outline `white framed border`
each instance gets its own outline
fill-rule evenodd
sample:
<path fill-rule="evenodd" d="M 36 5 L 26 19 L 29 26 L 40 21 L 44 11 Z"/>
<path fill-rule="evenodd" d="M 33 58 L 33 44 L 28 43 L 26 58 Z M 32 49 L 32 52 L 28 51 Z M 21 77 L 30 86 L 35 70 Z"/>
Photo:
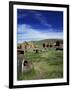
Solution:
<path fill-rule="evenodd" d="M 13 44 L 14 48 L 13 49 L 13 57 L 14 55 L 13 60 L 13 81 L 14 85 L 23 85 L 38 84 L 43 84 L 48 83 L 46 84 L 51 83 L 56 83 L 67 82 L 67 8 L 62 8 L 64 7 L 60 8 L 62 7 L 54 7 L 40 6 L 36 6 L 22 5 L 14 5 L 13 8 L 13 36 L 14 34 Z M 27 80 L 23 81 L 25 80 L 19 81 L 17 81 L 17 9 L 26 9 L 39 10 L 43 10 L 58 11 L 63 11 L 63 35 L 64 45 L 63 48 L 64 46 L 63 57 L 63 79 L 51 79 L 37 80 Z"/>

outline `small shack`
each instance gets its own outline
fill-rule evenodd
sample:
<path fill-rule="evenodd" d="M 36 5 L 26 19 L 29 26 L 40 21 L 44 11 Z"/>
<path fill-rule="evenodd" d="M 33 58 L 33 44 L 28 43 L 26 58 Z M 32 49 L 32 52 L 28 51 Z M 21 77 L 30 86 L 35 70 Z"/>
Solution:
<path fill-rule="evenodd" d="M 33 66 L 31 62 L 25 59 L 25 54 L 24 49 L 17 49 L 17 76 L 19 77 L 23 72 L 31 70 Z"/>

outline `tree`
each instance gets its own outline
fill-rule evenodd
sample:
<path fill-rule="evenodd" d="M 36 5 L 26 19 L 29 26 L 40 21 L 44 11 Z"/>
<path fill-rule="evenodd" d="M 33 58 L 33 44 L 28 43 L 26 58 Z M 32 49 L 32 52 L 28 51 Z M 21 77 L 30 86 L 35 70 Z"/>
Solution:
<path fill-rule="evenodd" d="M 47 47 L 46 46 L 44 42 L 43 44 L 43 48 Z"/>
<path fill-rule="evenodd" d="M 56 46 L 60 46 L 60 43 L 57 39 L 55 47 Z"/>
<path fill-rule="evenodd" d="M 36 49 L 36 53 L 38 53 L 38 49 Z"/>
<path fill-rule="evenodd" d="M 50 44 L 50 47 L 52 47 L 52 44 Z"/>
<path fill-rule="evenodd" d="M 49 43 L 45 46 L 48 47 L 49 47 Z"/>

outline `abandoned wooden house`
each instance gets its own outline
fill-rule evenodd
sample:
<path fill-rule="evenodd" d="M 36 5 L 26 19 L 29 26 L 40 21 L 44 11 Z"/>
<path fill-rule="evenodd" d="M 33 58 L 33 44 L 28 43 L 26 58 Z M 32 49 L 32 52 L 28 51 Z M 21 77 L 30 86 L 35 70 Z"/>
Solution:
<path fill-rule="evenodd" d="M 25 72 L 26 72 L 32 69 L 33 67 L 33 65 L 30 61 L 26 60 L 23 59 L 22 64 L 22 73 Z"/>
<path fill-rule="evenodd" d="M 24 49 L 17 49 L 17 74 L 18 76 L 22 73 L 31 69 L 32 69 L 32 63 L 25 59 L 24 53 L 25 55 Z"/>

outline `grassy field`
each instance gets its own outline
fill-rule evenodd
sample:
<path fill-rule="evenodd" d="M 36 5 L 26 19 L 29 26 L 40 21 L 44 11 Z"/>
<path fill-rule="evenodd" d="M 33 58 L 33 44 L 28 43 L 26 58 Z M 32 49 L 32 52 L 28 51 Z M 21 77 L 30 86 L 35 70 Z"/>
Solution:
<path fill-rule="evenodd" d="M 32 62 L 33 66 L 34 67 L 30 70 L 26 72 L 21 73 L 21 74 L 18 78 L 18 80 L 30 80 L 43 79 L 47 79 L 62 78 L 63 76 L 63 51 L 57 51 L 53 48 L 49 48 L 47 49 L 42 51 L 38 53 L 35 53 L 35 51 L 27 51 L 25 54 L 25 59 L 31 62 Z"/>

